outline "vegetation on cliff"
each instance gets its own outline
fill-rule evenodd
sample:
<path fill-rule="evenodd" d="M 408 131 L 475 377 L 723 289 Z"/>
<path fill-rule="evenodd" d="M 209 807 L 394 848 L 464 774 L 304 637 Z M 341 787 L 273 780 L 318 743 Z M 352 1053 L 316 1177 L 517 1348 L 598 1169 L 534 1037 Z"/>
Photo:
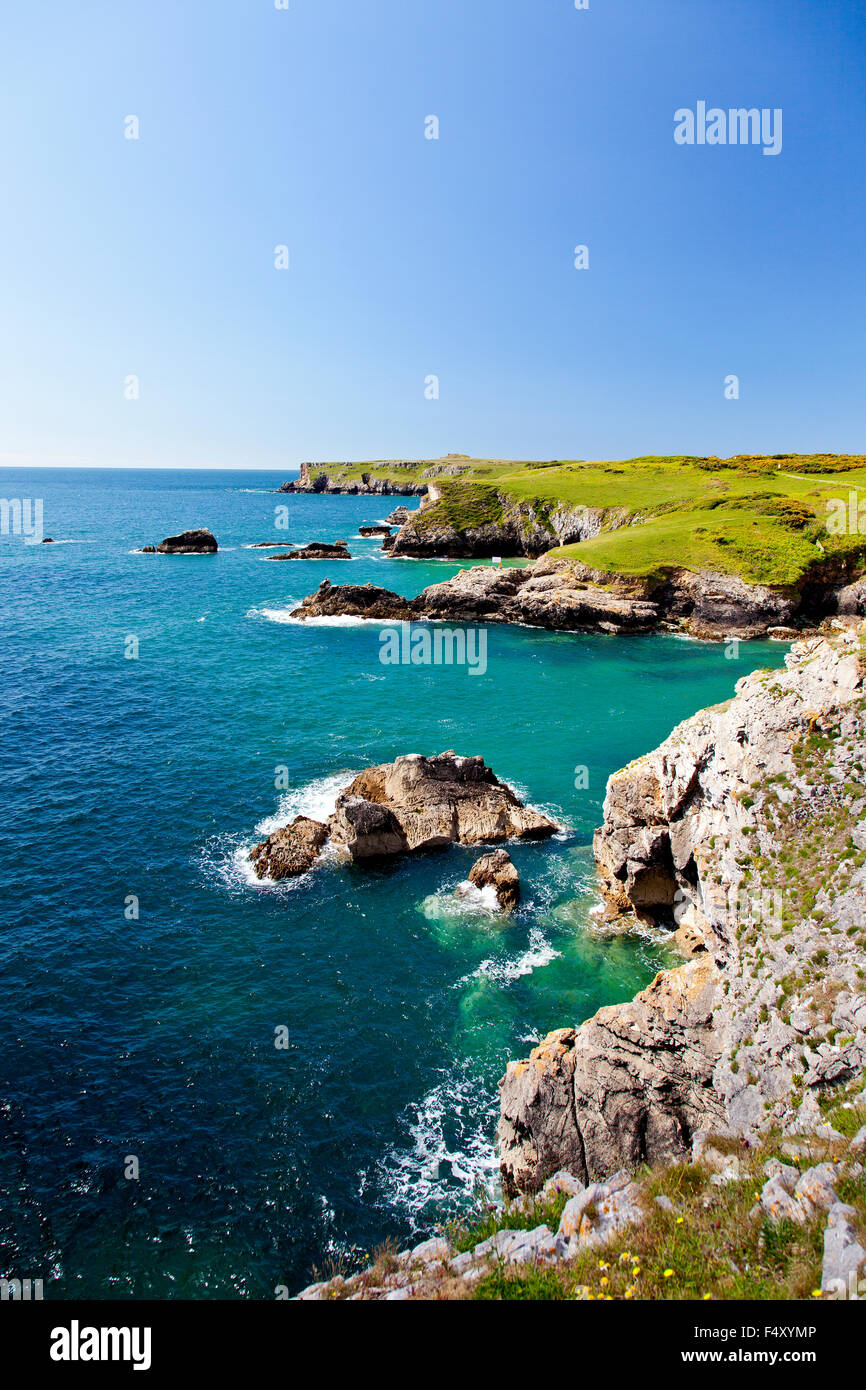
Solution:
<path fill-rule="evenodd" d="M 815 454 L 735 457 L 647 456 L 623 461 L 555 461 L 539 463 L 450 456 L 437 460 L 318 465 L 334 484 L 355 484 L 364 476 L 417 485 L 435 481 L 441 499 L 411 518 L 409 526 L 425 534 L 438 525 L 464 533 L 517 514 L 530 553 L 565 544 L 556 552 L 596 568 L 632 576 L 658 577 L 674 567 L 736 575 L 750 583 L 790 585 L 837 560 L 859 571 L 866 549 L 859 530 L 857 498 L 866 496 L 866 457 Z M 591 511 L 599 534 L 575 539 L 567 515 Z M 832 503 L 845 505 L 844 526 L 834 527 Z"/>

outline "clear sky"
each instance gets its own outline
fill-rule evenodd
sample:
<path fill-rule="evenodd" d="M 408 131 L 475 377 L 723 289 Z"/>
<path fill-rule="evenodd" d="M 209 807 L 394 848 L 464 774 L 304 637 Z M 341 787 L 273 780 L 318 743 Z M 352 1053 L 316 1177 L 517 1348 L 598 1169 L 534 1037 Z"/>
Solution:
<path fill-rule="evenodd" d="M 854 0 L 590 0 L 586 11 L 569 0 L 291 0 L 287 11 L 268 0 L 4 0 L 0 14 L 0 249 L 3 331 L 0 337 L 0 463 L 288 468 L 300 460 L 472 454 L 536 458 L 865 449 L 866 307 L 864 303 L 866 6 Z M 770 158 L 757 147 L 677 146 L 673 112 L 703 100 L 711 106 L 783 108 L 783 152 Z M 589 270 L 574 269 L 575 245 L 589 246 Z M 290 269 L 274 268 L 275 246 L 289 246 Z M 740 399 L 724 398 L 729 374 L 740 377 Z M 425 399 L 425 378 L 439 376 L 439 400 Z M 439 117 L 439 140 L 425 139 L 426 116 Z M 137 375 L 141 398 L 127 401 L 123 385 Z M 127 116 L 139 118 L 139 140 L 125 139 Z"/>

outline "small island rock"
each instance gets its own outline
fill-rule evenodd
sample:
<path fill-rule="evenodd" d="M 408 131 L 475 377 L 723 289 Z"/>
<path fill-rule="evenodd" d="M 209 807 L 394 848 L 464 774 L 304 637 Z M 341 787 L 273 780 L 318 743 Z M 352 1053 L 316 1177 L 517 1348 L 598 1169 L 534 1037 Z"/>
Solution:
<path fill-rule="evenodd" d="M 216 553 L 218 549 L 217 541 L 208 528 L 196 528 L 165 538 L 156 549 L 159 554 L 209 554 Z"/>
<path fill-rule="evenodd" d="M 519 905 L 521 892 L 519 875 L 507 851 L 501 849 L 481 857 L 475 864 L 469 874 L 469 881 L 480 890 L 491 885 L 495 890 L 499 906 L 505 910 L 513 910 Z"/>

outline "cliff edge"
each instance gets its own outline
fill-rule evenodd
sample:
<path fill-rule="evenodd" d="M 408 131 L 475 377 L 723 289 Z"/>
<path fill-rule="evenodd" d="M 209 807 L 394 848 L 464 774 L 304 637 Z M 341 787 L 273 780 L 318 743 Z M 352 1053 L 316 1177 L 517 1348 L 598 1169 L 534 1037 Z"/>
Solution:
<path fill-rule="evenodd" d="M 866 999 L 864 995 L 866 879 L 866 709 L 860 626 L 839 624 L 832 632 L 794 645 L 783 672 L 757 671 L 738 682 L 734 700 L 684 721 L 661 746 L 611 777 L 594 845 L 607 926 L 615 930 L 639 922 L 671 931 L 690 960 L 677 969 L 664 971 L 630 1003 L 602 1009 L 582 1026 L 553 1032 L 524 1061 L 511 1062 L 502 1081 L 499 1135 L 503 1189 L 507 1196 L 535 1192 L 561 1168 L 590 1183 L 642 1162 L 667 1163 L 690 1153 L 696 1133 L 709 1131 L 752 1140 L 761 1132 L 822 1133 L 820 1101 L 861 1074 L 866 1061 Z"/>

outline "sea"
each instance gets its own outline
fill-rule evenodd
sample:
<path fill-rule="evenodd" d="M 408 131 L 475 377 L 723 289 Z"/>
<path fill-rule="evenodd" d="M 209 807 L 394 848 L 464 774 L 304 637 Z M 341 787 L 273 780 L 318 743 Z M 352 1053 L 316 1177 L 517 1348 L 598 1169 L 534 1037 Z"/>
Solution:
<path fill-rule="evenodd" d="M 290 612 L 323 581 L 379 584 L 409 596 L 458 572 L 461 563 L 392 559 L 357 530 L 418 499 L 278 494 L 290 472 L 3 468 L 3 498 L 27 503 L 53 544 L 30 543 L 7 506 L 0 538 L 0 702 L 3 736 L 0 877 L 0 1277 L 42 1279 L 45 1299 L 272 1299 L 335 1271 L 356 1269 L 380 1244 L 413 1244 L 497 1197 L 497 1083 L 509 1059 L 523 1057 L 550 1029 L 582 1023 L 600 1007 L 628 999 L 674 957 L 651 930 L 612 936 L 600 928 L 591 847 L 609 774 L 659 743 L 684 717 L 732 695 L 736 681 L 755 667 L 779 667 L 787 649 L 779 643 L 701 643 L 670 635 L 620 637 L 489 626 L 483 666 L 383 662 L 382 624 L 348 620 L 298 624 Z M 509 847 L 524 886 L 520 910 L 503 917 L 483 895 L 460 892 L 479 850 L 460 846 L 375 867 L 350 866 L 329 854 L 306 876 L 276 885 L 256 879 L 247 858 L 252 845 L 300 812 L 324 819 L 355 772 L 399 755 L 447 751 L 482 756 L 496 774 L 562 826 L 552 841 Z M 351 560 L 272 562 L 256 542 L 348 541 Z M 211 528 L 220 546 L 215 556 L 142 555 L 141 547 L 197 525 Z"/>

